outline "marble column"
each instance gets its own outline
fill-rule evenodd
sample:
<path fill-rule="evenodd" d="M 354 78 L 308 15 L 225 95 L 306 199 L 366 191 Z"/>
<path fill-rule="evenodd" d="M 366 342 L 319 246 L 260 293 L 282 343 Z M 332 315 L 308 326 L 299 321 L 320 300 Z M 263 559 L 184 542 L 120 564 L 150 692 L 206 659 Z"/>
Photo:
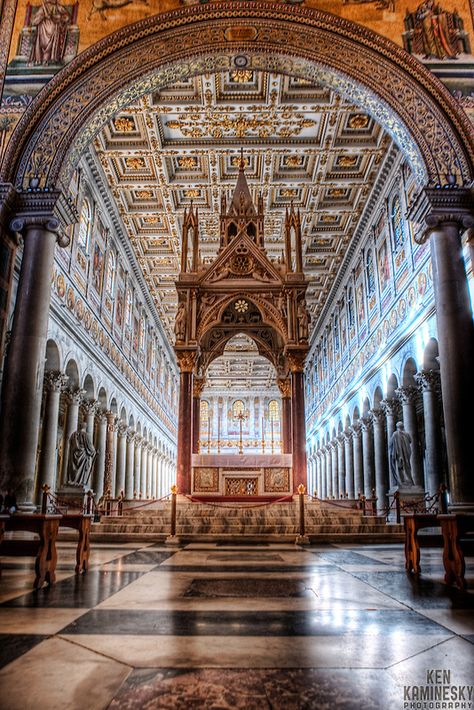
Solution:
<path fill-rule="evenodd" d="M 344 443 L 346 482 L 346 490 L 349 498 L 352 499 L 355 497 L 354 490 L 354 461 L 352 437 L 352 433 L 349 428 L 344 433 Z"/>
<path fill-rule="evenodd" d="M 67 473 L 69 457 L 69 444 L 71 435 L 78 430 L 78 426 L 79 406 L 86 391 L 79 388 L 66 391 L 67 409 L 63 437 L 63 441 L 60 485 L 67 485 Z"/>
<path fill-rule="evenodd" d="M 318 496 L 321 498 L 327 498 L 326 471 L 326 460 L 324 450 L 320 449 L 319 451 L 320 467 L 321 476 L 320 489 L 318 492 Z"/>
<path fill-rule="evenodd" d="M 330 442 L 331 452 L 332 488 L 332 494 L 334 498 L 339 498 L 338 491 L 338 444 L 336 439 L 334 439 Z"/>
<path fill-rule="evenodd" d="M 345 463 L 344 456 L 345 458 L 344 443 L 344 436 L 345 435 L 341 434 L 336 437 L 337 439 L 338 470 L 338 497 L 345 496 L 346 490 L 346 476 Z"/>
<path fill-rule="evenodd" d="M 358 498 L 359 494 L 364 495 L 364 471 L 362 445 L 362 427 L 360 423 L 356 422 L 351 427 L 353 446 L 354 479 L 354 488 L 355 498 Z"/>
<path fill-rule="evenodd" d="M 128 430 L 126 438 L 127 438 L 126 463 L 125 492 L 125 498 L 128 500 L 133 499 L 134 485 L 134 465 L 135 443 L 135 432 L 132 430 Z"/>
<path fill-rule="evenodd" d="M 396 392 L 402 402 L 404 428 L 411 438 L 411 471 L 413 480 L 416 485 L 424 489 L 424 477 L 421 456 L 419 436 L 416 409 L 416 404 L 418 396 L 418 389 L 414 386 L 399 387 Z"/>
<path fill-rule="evenodd" d="M 152 497 L 158 498 L 158 449 L 154 447 L 153 454 L 153 460 L 152 481 Z"/>
<path fill-rule="evenodd" d="M 134 497 L 140 497 L 140 493 L 142 492 L 141 467 L 141 449 L 143 442 L 143 440 L 141 436 L 137 434 L 135 438 L 134 457 Z"/>
<path fill-rule="evenodd" d="M 95 500 L 97 501 L 103 496 L 104 488 L 105 462 L 107 430 L 107 418 L 105 412 L 100 411 L 96 416 L 96 441 L 95 439 L 96 457 L 94 467 L 92 486 L 95 496 Z"/>
<path fill-rule="evenodd" d="M 58 434 L 58 420 L 60 397 L 62 390 L 66 385 L 69 378 L 61 372 L 53 371 L 45 373 L 45 389 L 46 395 L 43 421 L 41 453 L 39 460 L 38 473 L 36 481 L 36 500 L 38 503 L 41 486 L 45 484 L 49 486 L 52 490 L 56 490 Z"/>
<path fill-rule="evenodd" d="M 291 411 L 292 433 L 293 478 L 293 488 L 295 492 L 300 484 L 307 486 L 306 430 L 305 409 L 304 382 L 304 354 L 298 353 L 292 353 L 288 355 L 291 374 Z"/>
<path fill-rule="evenodd" d="M 426 188 L 420 192 L 410 209 L 409 219 L 418 222 L 424 221 L 427 227 L 421 238 L 429 238 L 433 271 L 441 382 L 449 477 L 450 508 L 454 510 L 474 510 L 474 477 L 472 473 L 472 408 L 474 400 L 474 326 L 461 241 L 461 230 L 474 226 L 474 214 L 472 189 L 457 187 L 449 189 Z"/>
<path fill-rule="evenodd" d="M 116 460 L 117 462 L 115 484 L 115 497 L 125 493 L 126 481 L 126 465 L 127 443 L 127 434 L 128 428 L 126 424 L 122 422 L 118 423 L 117 456 Z"/>
<path fill-rule="evenodd" d="M 199 447 L 200 435 L 200 413 L 201 397 L 205 382 L 205 378 L 193 377 L 193 388 L 192 415 L 193 419 L 192 424 L 192 453 L 199 454 L 200 445 Z"/>
<path fill-rule="evenodd" d="M 440 375 L 439 371 L 433 370 L 423 370 L 415 375 L 415 379 L 422 390 L 426 451 L 425 455 L 426 489 L 430 495 L 435 495 L 443 482 L 442 463 L 442 449 L 439 404 L 440 384 Z"/>
<path fill-rule="evenodd" d="M 332 478 L 332 467 L 331 448 L 329 444 L 324 447 L 325 455 L 326 481 L 326 497 L 329 498 L 333 497 Z"/>
<path fill-rule="evenodd" d="M 141 491 L 143 499 L 148 497 L 149 474 L 148 471 L 148 442 L 144 440 L 142 444 L 141 455 Z"/>
<path fill-rule="evenodd" d="M 73 210 L 58 192 L 45 193 L 17 195 L 17 215 L 11 223 L 11 231 L 23 234 L 24 247 L 18 284 L 10 339 L 3 371 L 0 412 L 0 490 L 14 489 L 20 510 L 30 510 L 34 508 L 33 498 L 43 387 L 44 364 L 51 293 L 51 281 L 56 241 L 65 246 L 62 236 L 58 238 L 61 222 L 74 221 Z"/>
<path fill-rule="evenodd" d="M 366 417 L 361 417 L 362 435 L 363 465 L 364 495 L 369 499 L 372 495 L 372 491 L 375 487 L 374 453 L 373 442 L 373 427 L 371 418 L 368 416 Z"/>
<path fill-rule="evenodd" d="M 385 430 L 385 414 L 382 408 L 373 408 L 370 413 L 372 419 L 374 431 L 374 451 L 375 473 L 375 483 L 377 502 L 377 510 L 381 513 L 387 506 L 389 501 L 387 496 L 389 487 L 387 442 Z"/>
<path fill-rule="evenodd" d="M 91 399 L 91 400 L 82 400 L 81 410 L 87 427 L 87 432 L 92 441 L 94 441 L 94 429 L 95 415 L 97 411 L 99 404 L 96 400 Z"/>
<path fill-rule="evenodd" d="M 291 381 L 288 377 L 284 379 L 277 379 L 277 383 L 280 391 L 282 404 L 281 415 L 281 427 L 282 449 L 282 453 L 291 453 L 292 449 L 291 415 Z"/>
<path fill-rule="evenodd" d="M 180 369 L 180 387 L 178 411 L 178 434 L 177 449 L 178 453 L 177 470 L 177 485 L 179 493 L 188 494 L 191 492 L 191 473 L 192 451 L 192 381 L 193 377 L 192 373 L 196 356 L 196 351 L 177 351 L 178 364 Z"/>
<path fill-rule="evenodd" d="M 392 489 L 398 484 L 393 477 L 389 463 L 388 454 L 392 436 L 396 428 L 396 424 L 401 418 L 401 407 L 399 399 L 395 397 L 387 398 L 381 401 L 381 407 L 385 414 L 386 418 L 387 448 L 387 466 L 389 474 L 389 489 Z"/>
<path fill-rule="evenodd" d="M 116 415 L 110 411 L 106 411 L 106 439 L 105 456 L 104 477 L 103 490 L 104 494 L 109 494 L 113 497 L 114 492 L 112 488 L 112 480 L 114 465 L 113 466 L 115 453 L 114 446 L 114 436 L 116 429 Z"/>

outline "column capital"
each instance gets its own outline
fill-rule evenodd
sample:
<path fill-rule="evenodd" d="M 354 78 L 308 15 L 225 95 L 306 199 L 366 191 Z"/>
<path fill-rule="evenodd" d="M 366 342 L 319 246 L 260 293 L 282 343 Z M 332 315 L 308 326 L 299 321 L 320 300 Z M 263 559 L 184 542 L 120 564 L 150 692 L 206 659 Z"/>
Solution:
<path fill-rule="evenodd" d="M 362 424 L 358 421 L 353 424 L 350 428 L 351 434 L 353 439 L 359 439 L 361 438 L 362 430 Z"/>
<path fill-rule="evenodd" d="M 287 353 L 287 357 L 291 373 L 302 373 L 304 370 L 305 360 L 307 353 L 306 351 L 292 351 Z"/>
<path fill-rule="evenodd" d="M 9 224 L 14 215 L 14 203 L 16 195 L 16 191 L 14 187 L 11 183 L 0 183 L 0 224 L 5 228 L 5 232 L 8 233 L 16 247 L 18 244 L 18 239 L 13 236 L 11 232 L 8 231 Z"/>
<path fill-rule="evenodd" d="M 418 388 L 415 386 L 402 386 L 396 390 L 396 394 L 400 397 L 402 404 L 414 404 L 418 396 Z"/>
<path fill-rule="evenodd" d="M 46 391 L 51 392 L 60 393 L 64 389 L 68 382 L 69 377 L 63 373 L 59 371 L 48 371 L 44 377 L 44 384 Z"/>
<path fill-rule="evenodd" d="M 386 398 L 381 401 L 380 404 L 386 416 L 392 416 L 397 417 L 400 413 L 400 400 L 396 397 L 389 397 L 391 398 Z"/>
<path fill-rule="evenodd" d="M 135 442 L 136 437 L 136 433 L 132 429 L 128 429 L 126 433 L 127 441 L 127 443 L 131 444 L 131 443 Z"/>
<path fill-rule="evenodd" d="M 96 420 L 96 422 L 99 424 L 103 423 L 107 421 L 106 417 L 106 413 L 102 410 L 98 409 L 95 416 Z"/>
<path fill-rule="evenodd" d="M 343 446 L 344 444 L 345 437 L 344 433 L 341 433 L 336 436 L 336 437 L 338 444 L 338 446 Z"/>
<path fill-rule="evenodd" d="M 66 390 L 66 398 L 69 404 L 81 405 L 82 400 L 84 395 L 87 391 L 80 388 L 75 388 Z"/>
<path fill-rule="evenodd" d="M 373 428 L 373 423 L 372 418 L 369 414 L 369 416 L 363 417 L 362 416 L 360 420 L 363 432 L 371 432 Z"/>
<path fill-rule="evenodd" d="M 10 227 L 13 232 L 24 234 L 28 227 L 41 227 L 48 231 L 57 235 L 58 244 L 63 247 L 69 245 L 69 238 L 65 232 L 67 226 L 78 221 L 79 217 L 75 206 L 72 200 L 62 192 L 53 190 L 47 191 L 33 189 L 26 192 L 17 192 L 14 198 L 13 210 Z"/>
<path fill-rule="evenodd" d="M 118 422 L 117 428 L 118 432 L 118 437 L 123 438 L 127 435 L 128 431 L 128 425 L 124 422 Z"/>
<path fill-rule="evenodd" d="M 415 380 L 422 391 L 431 391 L 439 394 L 441 385 L 440 378 L 440 372 L 437 370 L 422 370 L 413 376 Z"/>
<path fill-rule="evenodd" d="M 206 379 L 203 377 L 194 377 L 193 380 L 193 397 L 196 398 L 200 398 L 205 385 Z"/>
<path fill-rule="evenodd" d="M 372 420 L 373 426 L 383 426 L 385 422 L 385 411 L 381 408 L 374 408 L 370 410 L 369 414 Z"/>
<path fill-rule="evenodd" d="M 83 400 L 81 404 L 81 409 L 84 415 L 86 416 L 94 414 L 97 410 L 99 406 L 99 402 L 96 400 L 90 399 L 88 400 Z"/>
<path fill-rule="evenodd" d="M 193 370 L 197 355 L 196 350 L 177 350 L 176 353 L 179 368 L 181 373 L 191 373 Z"/>
<path fill-rule="evenodd" d="M 442 189 L 438 188 L 426 187 L 421 190 L 408 212 L 407 216 L 409 220 L 426 225 L 421 237 L 417 239 L 418 244 L 426 242 L 432 232 L 437 230 L 445 223 L 456 223 L 464 229 L 474 225 L 473 193 L 469 188 L 462 188 L 454 185 Z"/>
<path fill-rule="evenodd" d="M 350 427 L 349 427 L 345 429 L 343 433 L 344 440 L 345 442 L 349 442 L 353 440 L 352 439 L 353 434 Z"/>
<path fill-rule="evenodd" d="M 291 378 L 277 378 L 277 384 L 282 398 L 291 398 Z"/>

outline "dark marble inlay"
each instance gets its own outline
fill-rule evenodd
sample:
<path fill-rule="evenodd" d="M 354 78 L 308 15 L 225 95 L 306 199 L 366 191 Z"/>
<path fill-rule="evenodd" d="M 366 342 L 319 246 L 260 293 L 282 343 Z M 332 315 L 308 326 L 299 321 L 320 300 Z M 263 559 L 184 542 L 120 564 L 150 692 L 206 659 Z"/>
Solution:
<path fill-rule="evenodd" d="M 268 547 L 271 545 L 268 543 L 260 542 L 256 541 L 252 542 L 253 541 L 246 541 L 245 543 L 241 543 L 234 541 L 222 541 L 216 543 L 216 547 L 231 547 L 241 549 L 256 547 L 261 548 Z"/>
<path fill-rule="evenodd" d="M 321 565 L 317 566 L 305 565 L 238 565 L 179 565 L 175 564 L 171 565 L 162 564 L 153 569 L 153 571 L 174 572 L 204 573 L 209 575 L 221 573 L 246 573 L 250 574 L 259 573 L 277 573 L 281 574 L 290 573 L 299 573 L 320 575 L 324 574 L 341 572 L 337 567 L 330 565 Z"/>
<path fill-rule="evenodd" d="M 379 591 L 411 607 L 423 609 L 439 608 L 470 609 L 474 608 L 474 595 L 463 592 L 452 586 L 421 576 L 411 575 L 404 572 L 386 571 L 388 572 L 351 572 L 353 576 L 370 585 Z"/>
<path fill-rule="evenodd" d="M 1 668 L 16 659 L 47 638 L 49 637 L 45 635 L 19 634 L 0 634 L 0 668 Z M 2 705 L 1 698 L 0 700 L 0 706 Z M 14 689 L 12 687 L 12 693 L 14 693 Z"/>
<path fill-rule="evenodd" d="M 120 558 L 120 562 L 127 564 L 143 564 L 152 565 L 152 564 L 159 565 L 177 553 L 174 551 L 170 552 L 153 550 L 137 550 Z"/>
<path fill-rule="evenodd" d="M 403 689 L 398 686 L 386 671 L 373 672 L 361 669 L 336 670 L 328 669 L 265 669 L 261 670 L 245 669 L 150 669 L 133 671 L 110 704 L 109 710 L 143 708 L 177 708 L 184 710 L 197 708 L 223 710 L 352 710 L 386 710 L 403 706 Z"/>
<path fill-rule="evenodd" d="M 345 551 L 317 552 L 312 553 L 316 554 L 326 561 L 331 562 L 337 565 L 385 565 L 387 563 L 377 559 L 361 553 L 343 550 Z"/>
<path fill-rule="evenodd" d="M 232 598 L 293 597 L 314 597 L 315 593 L 303 580 L 287 579 L 231 578 L 221 579 L 194 579 L 182 596 L 189 597 L 217 598 L 228 597 Z"/>
<path fill-rule="evenodd" d="M 76 575 L 58 582 L 55 586 L 28 593 L 5 602 L 0 606 L 13 607 L 68 608 L 92 608 L 140 577 L 145 572 L 111 570 L 107 571 L 94 569 L 82 575 Z"/>
<path fill-rule="evenodd" d="M 473 644 L 474 644 L 474 635 L 463 635 L 462 638 L 463 638 Z"/>
<path fill-rule="evenodd" d="M 256 561 L 261 562 L 267 561 L 272 562 L 284 562 L 283 558 L 278 554 L 268 553 L 264 552 L 260 553 L 252 551 L 249 551 L 245 553 L 212 553 L 207 556 L 207 560 L 211 562 L 215 560 L 220 562 L 227 561 L 231 562 L 233 561 L 252 562 Z"/>
<path fill-rule="evenodd" d="M 392 632 L 396 633 L 451 636 L 452 632 L 414 611 L 396 610 L 326 610 L 262 612 L 219 611 L 219 613 L 199 611 L 168 611 L 93 609 L 74 621 L 62 630 L 61 634 L 110 634 L 200 636 L 216 635 L 221 636 L 300 636 L 385 635 L 389 637 Z"/>

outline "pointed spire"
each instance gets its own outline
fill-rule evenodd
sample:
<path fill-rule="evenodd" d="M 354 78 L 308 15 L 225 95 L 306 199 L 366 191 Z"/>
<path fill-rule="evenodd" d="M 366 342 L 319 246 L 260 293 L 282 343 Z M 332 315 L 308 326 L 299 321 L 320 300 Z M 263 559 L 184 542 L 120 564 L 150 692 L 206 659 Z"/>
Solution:
<path fill-rule="evenodd" d="M 245 162 L 243 154 L 243 148 L 241 148 L 241 155 L 239 163 L 239 173 L 236 186 L 234 192 L 231 203 L 229 208 L 228 215 L 245 215 L 254 217 L 257 213 L 250 192 L 245 174 Z"/>

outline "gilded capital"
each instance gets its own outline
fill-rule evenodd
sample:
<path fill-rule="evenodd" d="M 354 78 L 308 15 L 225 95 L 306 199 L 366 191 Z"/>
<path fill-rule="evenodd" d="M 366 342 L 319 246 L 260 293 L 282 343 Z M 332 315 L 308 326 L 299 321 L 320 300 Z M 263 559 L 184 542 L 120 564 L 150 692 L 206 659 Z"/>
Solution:
<path fill-rule="evenodd" d="M 198 398 L 200 398 L 205 385 L 205 378 L 194 377 L 193 380 L 193 397 Z"/>
<path fill-rule="evenodd" d="M 282 397 L 283 398 L 291 398 L 291 382 L 290 378 L 277 378 L 277 384 Z"/>
<path fill-rule="evenodd" d="M 181 373 L 192 373 L 196 359 L 197 354 L 195 350 L 182 351 L 177 351 L 176 356 L 177 356 L 178 364 Z"/>
<path fill-rule="evenodd" d="M 298 351 L 287 353 L 287 355 L 290 371 L 293 373 L 303 372 L 305 363 L 306 352 Z"/>

